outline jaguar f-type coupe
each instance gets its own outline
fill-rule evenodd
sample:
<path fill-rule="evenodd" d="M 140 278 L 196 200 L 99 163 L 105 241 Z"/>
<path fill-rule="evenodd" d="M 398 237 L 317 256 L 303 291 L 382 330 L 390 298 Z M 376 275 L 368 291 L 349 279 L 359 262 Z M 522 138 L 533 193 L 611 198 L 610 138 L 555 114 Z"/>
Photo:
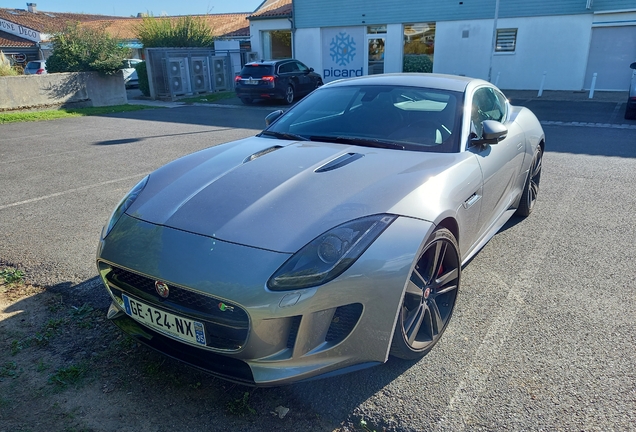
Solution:
<path fill-rule="evenodd" d="M 135 339 L 167 355 L 231 381 L 258 386 L 272 386 L 332 375 L 386 362 L 389 356 L 414 360 L 431 351 L 449 324 L 460 288 L 462 266 L 483 247 L 514 213 L 524 217 L 532 212 L 538 195 L 545 140 L 541 124 L 529 109 L 511 105 L 499 88 L 479 79 L 435 74 L 387 74 L 336 81 L 320 87 L 287 111 L 276 111 L 265 117 L 266 128 L 256 136 L 208 148 L 169 163 L 141 180 L 119 203 L 102 232 L 97 254 L 97 269 L 113 301 L 107 317 Z"/>

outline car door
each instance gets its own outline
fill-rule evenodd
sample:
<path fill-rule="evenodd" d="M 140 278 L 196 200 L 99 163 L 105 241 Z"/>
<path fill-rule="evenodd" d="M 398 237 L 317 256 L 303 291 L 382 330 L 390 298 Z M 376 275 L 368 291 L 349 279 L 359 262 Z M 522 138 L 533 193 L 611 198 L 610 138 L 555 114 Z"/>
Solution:
<path fill-rule="evenodd" d="M 503 95 L 491 87 L 485 86 L 476 89 L 472 97 L 471 116 L 473 131 L 477 137 L 481 137 L 483 130 L 483 120 L 492 120 L 500 122 L 509 129 L 506 138 L 496 144 L 474 145 L 470 149 L 476 156 L 483 174 L 483 196 L 480 214 L 480 230 L 481 234 L 489 230 L 499 218 L 510 206 L 518 194 L 518 180 L 523 161 L 525 149 L 525 137 L 523 131 L 515 122 L 510 120 L 508 106 Z"/>
<path fill-rule="evenodd" d="M 307 94 L 313 90 L 315 86 L 312 80 L 309 68 L 301 62 L 294 61 L 294 72 L 297 77 L 300 89 L 301 94 Z"/>

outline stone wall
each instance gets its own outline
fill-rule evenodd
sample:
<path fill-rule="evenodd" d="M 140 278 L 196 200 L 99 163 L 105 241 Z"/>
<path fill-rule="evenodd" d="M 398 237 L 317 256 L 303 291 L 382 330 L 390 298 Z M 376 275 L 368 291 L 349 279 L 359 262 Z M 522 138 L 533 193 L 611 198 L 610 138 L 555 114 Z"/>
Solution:
<path fill-rule="evenodd" d="M 79 72 L 77 73 L 60 73 L 41 75 L 31 75 L 0 77 L 0 111 L 7 111 L 25 109 L 33 109 L 51 107 L 94 107 L 127 104 L 127 96 L 122 72 L 109 76 L 102 75 L 96 72 Z"/>

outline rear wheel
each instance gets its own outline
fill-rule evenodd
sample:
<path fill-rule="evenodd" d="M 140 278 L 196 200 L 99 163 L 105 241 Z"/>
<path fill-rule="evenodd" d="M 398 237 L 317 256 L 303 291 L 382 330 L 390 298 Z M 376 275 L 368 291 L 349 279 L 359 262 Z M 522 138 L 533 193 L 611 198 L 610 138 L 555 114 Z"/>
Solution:
<path fill-rule="evenodd" d="M 404 359 L 415 359 L 420 358 L 427 354 L 440 339 L 450 320 L 456 301 L 460 285 L 461 265 L 459 250 L 456 239 L 449 230 L 442 228 L 435 231 L 430 237 L 416 263 L 408 282 L 399 312 L 390 352 L 393 356 Z"/>
<path fill-rule="evenodd" d="M 529 216 L 533 209 L 538 195 L 542 164 L 542 150 L 540 146 L 538 146 L 533 157 L 530 169 L 516 214 L 523 217 Z"/>
<path fill-rule="evenodd" d="M 631 109 L 629 105 L 626 107 L 624 119 L 636 120 L 636 106 L 632 108 Z"/>
<path fill-rule="evenodd" d="M 284 100 L 286 104 L 290 104 L 293 103 L 295 95 L 294 92 L 294 88 L 290 85 L 289 84 L 286 90 Z"/>
<path fill-rule="evenodd" d="M 250 105 L 253 103 L 253 99 L 252 98 L 242 97 L 241 100 L 243 104 Z"/>

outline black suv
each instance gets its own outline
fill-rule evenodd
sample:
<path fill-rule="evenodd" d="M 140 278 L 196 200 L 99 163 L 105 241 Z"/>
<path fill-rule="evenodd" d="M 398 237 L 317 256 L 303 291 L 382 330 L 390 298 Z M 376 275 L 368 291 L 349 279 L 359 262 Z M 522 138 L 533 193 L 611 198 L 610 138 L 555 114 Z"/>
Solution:
<path fill-rule="evenodd" d="M 298 60 L 290 59 L 266 61 L 247 63 L 235 79 L 235 88 L 237 96 L 246 104 L 251 104 L 254 99 L 282 99 L 286 104 L 291 104 L 297 96 L 304 96 L 323 84 L 321 76 Z"/>

